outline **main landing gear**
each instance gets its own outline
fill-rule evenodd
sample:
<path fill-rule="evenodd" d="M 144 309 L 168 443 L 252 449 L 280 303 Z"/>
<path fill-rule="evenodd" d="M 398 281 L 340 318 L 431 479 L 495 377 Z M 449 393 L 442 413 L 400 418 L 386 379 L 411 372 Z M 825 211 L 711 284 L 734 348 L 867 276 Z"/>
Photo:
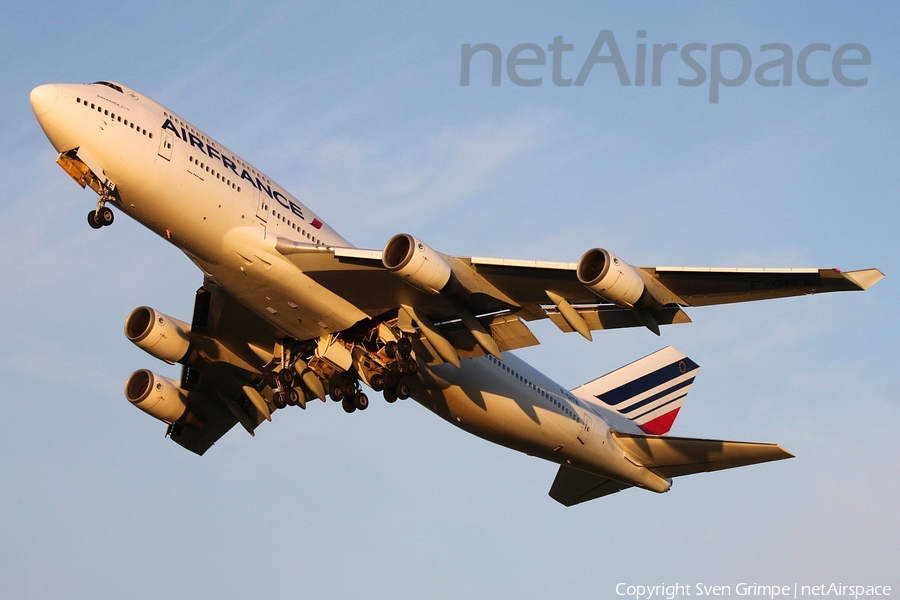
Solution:
<path fill-rule="evenodd" d="M 370 384 L 375 391 L 382 391 L 385 400 L 389 403 L 393 403 L 398 399 L 404 400 L 410 397 L 409 385 L 403 378 L 407 376 L 414 376 L 418 371 L 419 366 L 417 360 L 411 356 L 412 344 L 408 338 L 402 337 L 396 342 L 390 341 L 384 346 L 384 351 L 388 358 L 395 359 L 385 369 L 371 377 Z"/>
<path fill-rule="evenodd" d="M 305 410 L 307 398 L 305 391 L 294 383 L 299 383 L 298 378 L 296 378 L 293 370 L 288 367 L 279 371 L 269 373 L 268 378 L 268 384 L 274 390 L 272 401 L 276 409 L 281 409 L 287 406 L 299 406 Z"/>
<path fill-rule="evenodd" d="M 334 402 L 341 402 L 342 407 L 347 413 L 351 413 L 357 410 L 364 410 L 368 408 L 369 404 L 368 396 L 360 390 L 358 380 L 349 377 L 342 373 L 334 375 L 329 384 L 330 392 L 330 396 Z"/>
<path fill-rule="evenodd" d="M 339 338 L 329 340 L 330 346 L 320 341 L 318 350 L 310 357 L 310 347 L 291 349 L 283 344 L 280 367 L 265 374 L 265 386 L 272 392 L 271 403 L 277 410 L 295 404 L 304 409 L 307 401 L 317 397 L 324 401 L 327 395 L 348 413 L 367 409 L 370 402 L 362 387 L 363 381 L 376 392 L 381 392 L 388 403 L 409 398 L 411 394 L 410 383 L 418 373 L 420 366 L 413 354 L 413 342 L 401 334 L 397 340 L 382 341 L 390 335 L 390 331 L 381 336 L 360 336 L 355 345 Z M 339 353 L 328 356 L 329 348 L 340 343 L 345 349 L 360 350 L 349 367 L 340 367 L 329 358 L 340 359 Z M 320 349 L 323 345 L 328 346 L 325 350 Z"/>

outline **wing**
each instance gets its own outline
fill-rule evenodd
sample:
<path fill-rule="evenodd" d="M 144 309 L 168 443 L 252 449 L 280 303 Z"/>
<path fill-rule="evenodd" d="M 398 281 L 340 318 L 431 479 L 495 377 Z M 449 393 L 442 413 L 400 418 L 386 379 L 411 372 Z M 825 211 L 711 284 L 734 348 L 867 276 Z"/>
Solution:
<path fill-rule="evenodd" d="M 140 335 L 131 339 L 159 359 L 186 364 L 180 386 L 160 381 L 169 410 L 141 408 L 171 425 L 168 433 L 175 442 L 201 455 L 237 423 L 252 435 L 258 425 L 287 403 L 304 407 L 312 398 L 342 400 L 345 410 L 365 409 L 369 402 L 358 386 L 360 381 L 389 396 L 401 396 L 400 378 L 418 371 L 418 362 L 409 360 L 411 350 L 424 364 L 459 363 L 463 359 L 525 347 L 539 343 L 526 323 L 547 317 L 563 331 L 577 331 L 589 339 L 593 330 L 645 326 L 659 334 L 659 325 L 688 322 L 684 307 L 868 288 L 883 277 L 876 269 L 845 273 L 832 269 L 781 269 L 635 268 L 602 249 L 591 250 L 576 264 L 441 255 L 413 237 L 402 234 L 393 238 L 384 251 L 314 246 L 277 238 L 273 249 L 335 297 L 357 309 L 362 318 L 344 329 L 320 333 L 311 338 L 277 327 L 208 276 L 197 295 L 192 323 L 177 331 L 179 325 L 165 315 L 140 321 Z M 621 490 L 619 484 L 563 473 L 557 487 L 561 501 L 574 502 Z M 168 342 L 188 337 L 188 349 L 172 355 L 142 342 L 143 338 Z M 153 314 L 145 306 L 132 314 Z M 403 339 L 412 347 L 399 349 Z"/>
<path fill-rule="evenodd" d="M 400 258 L 391 255 L 391 241 L 384 251 L 317 247 L 280 239 L 275 248 L 315 281 L 344 298 L 374 319 L 406 306 L 433 323 L 439 332 L 445 328 L 470 329 L 465 322 L 474 319 L 501 345 L 511 337 L 517 340 L 505 344 L 511 348 L 530 340 L 525 322 L 547 317 L 563 331 L 577 331 L 589 339 L 593 330 L 646 326 L 658 334 L 658 326 L 691 321 L 682 308 L 839 291 L 865 290 L 884 276 L 876 269 L 846 272 L 835 269 L 784 269 L 633 267 L 603 249 L 590 250 L 578 263 L 568 263 L 448 256 L 435 252 L 409 235 L 404 249 L 409 253 Z M 504 337 L 484 319 L 503 315 L 506 328 L 515 327 L 515 332 Z M 449 280 L 433 275 L 442 269 L 433 265 L 443 260 Z M 417 260 L 415 247 L 423 248 L 418 272 L 409 274 Z M 477 354 L 479 344 L 469 343 Z"/>
<path fill-rule="evenodd" d="M 241 370 L 224 363 L 215 363 L 200 371 L 185 368 L 185 375 L 182 379 L 181 387 L 184 391 L 188 413 L 193 417 L 172 424 L 169 431 L 170 438 L 183 447 L 199 455 L 203 454 L 238 422 L 253 436 L 255 428 L 268 416 L 257 409 L 242 389 L 252 383 Z"/>
<path fill-rule="evenodd" d="M 278 331 L 232 298 L 216 284 L 207 280 L 197 293 L 191 327 L 192 347 L 190 361 L 193 366 L 183 368 L 180 386 L 187 409 L 186 416 L 170 426 L 169 435 L 175 442 L 200 456 L 236 424 L 240 423 L 245 430 L 252 435 L 259 424 L 265 420 L 271 420 L 271 414 L 275 409 L 272 390 L 264 384 L 262 374 L 273 360 Z"/>
<path fill-rule="evenodd" d="M 845 272 L 835 269 L 767 269 L 658 267 L 642 269 L 681 300 L 680 304 L 684 306 L 701 306 L 840 291 L 864 291 L 882 279 L 883 275 L 879 270 L 873 269 Z"/>

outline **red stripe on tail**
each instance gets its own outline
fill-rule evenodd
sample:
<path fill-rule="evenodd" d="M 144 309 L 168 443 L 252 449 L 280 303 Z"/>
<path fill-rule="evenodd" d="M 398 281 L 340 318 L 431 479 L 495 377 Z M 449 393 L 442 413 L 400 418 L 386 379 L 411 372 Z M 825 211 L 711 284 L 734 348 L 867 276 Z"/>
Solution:
<path fill-rule="evenodd" d="M 668 433 L 680 409 L 680 407 L 669 412 L 639 426 L 641 430 L 650 435 L 664 435 Z"/>

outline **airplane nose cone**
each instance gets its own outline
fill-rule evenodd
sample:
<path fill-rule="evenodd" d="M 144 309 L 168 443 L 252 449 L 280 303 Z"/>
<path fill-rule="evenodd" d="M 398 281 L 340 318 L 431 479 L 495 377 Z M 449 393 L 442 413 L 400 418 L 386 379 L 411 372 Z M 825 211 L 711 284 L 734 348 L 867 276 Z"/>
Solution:
<path fill-rule="evenodd" d="M 35 115 L 39 117 L 50 111 L 56 102 L 58 94 L 57 86 L 53 84 L 46 84 L 37 87 L 32 90 L 30 96 L 30 101 Z"/>

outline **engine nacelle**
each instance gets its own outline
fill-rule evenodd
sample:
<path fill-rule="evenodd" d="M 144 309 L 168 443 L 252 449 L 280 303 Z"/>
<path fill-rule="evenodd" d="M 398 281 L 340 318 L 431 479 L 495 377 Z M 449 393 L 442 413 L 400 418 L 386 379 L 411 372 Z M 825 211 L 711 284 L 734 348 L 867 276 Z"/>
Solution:
<path fill-rule="evenodd" d="M 172 381 L 148 370 L 143 369 L 134 372 L 127 380 L 125 386 L 125 396 L 133 405 L 150 415 L 162 421 L 170 424 L 182 418 L 187 411 L 185 393 Z"/>
<path fill-rule="evenodd" d="M 450 264 L 441 254 L 419 240 L 408 234 L 397 234 L 388 241 L 383 250 L 383 263 L 386 268 L 415 287 L 430 293 L 438 293 L 447 286 L 453 274 Z"/>
<path fill-rule="evenodd" d="M 187 324 L 146 306 L 135 308 L 128 316 L 125 323 L 125 335 L 133 343 L 153 356 L 168 363 L 173 364 L 185 358 L 190 348 L 190 339 L 187 331 L 191 330 Z"/>
<path fill-rule="evenodd" d="M 578 262 L 576 269 L 577 279 L 593 293 L 606 300 L 624 308 L 633 308 L 641 298 L 645 288 L 644 283 L 637 269 L 628 264 L 620 258 L 604 249 L 594 248 L 585 253 Z"/>

